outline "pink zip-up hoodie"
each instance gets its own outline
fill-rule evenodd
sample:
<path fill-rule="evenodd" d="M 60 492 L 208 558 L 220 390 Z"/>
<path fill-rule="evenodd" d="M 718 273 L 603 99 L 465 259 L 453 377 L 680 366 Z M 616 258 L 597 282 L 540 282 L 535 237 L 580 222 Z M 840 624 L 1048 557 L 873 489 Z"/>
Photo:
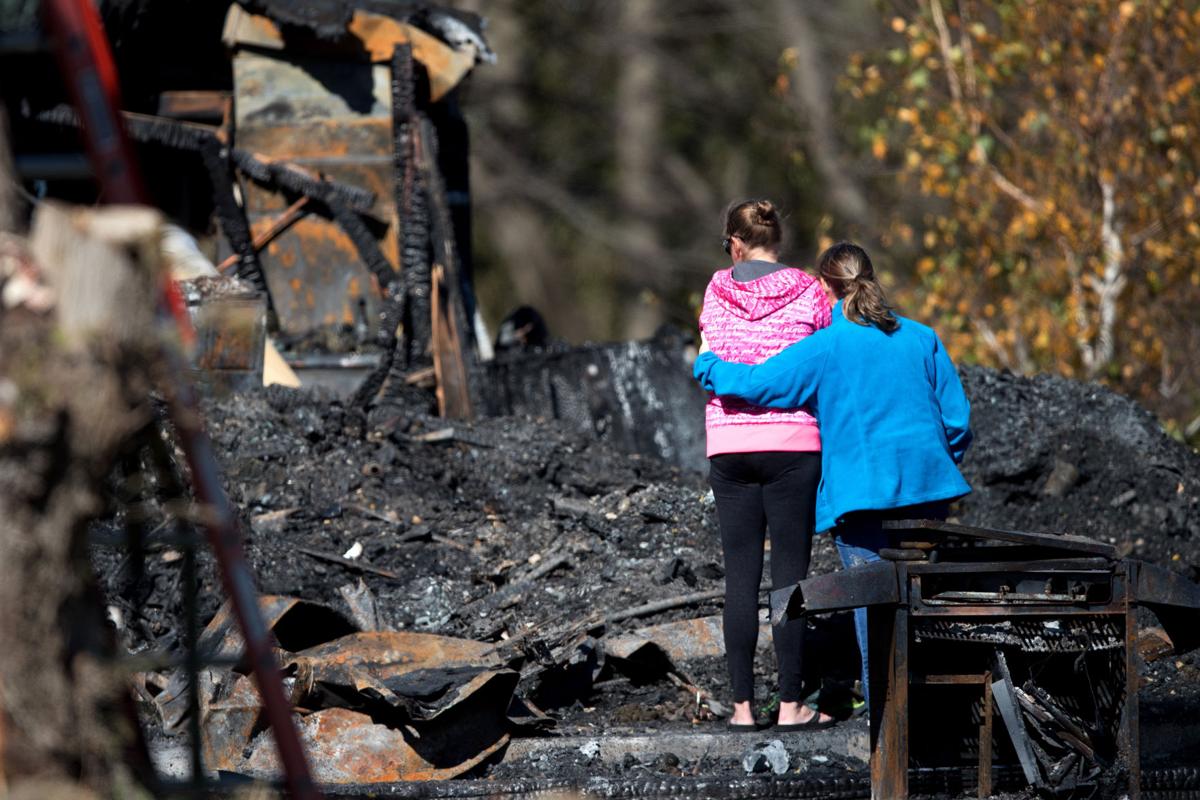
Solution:
<path fill-rule="evenodd" d="M 700 318 L 700 327 L 712 352 L 723 360 L 746 364 L 759 364 L 797 341 L 830 324 L 830 306 L 818 281 L 798 269 L 784 268 L 748 282 L 736 281 L 731 268 L 716 272 L 708 285 Z M 816 420 L 804 410 L 785 411 L 756 406 L 736 398 L 710 396 L 706 410 L 707 452 L 708 457 L 724 453 L 779 451 L 796 452 L 821 451 L 820 435 Z"/>

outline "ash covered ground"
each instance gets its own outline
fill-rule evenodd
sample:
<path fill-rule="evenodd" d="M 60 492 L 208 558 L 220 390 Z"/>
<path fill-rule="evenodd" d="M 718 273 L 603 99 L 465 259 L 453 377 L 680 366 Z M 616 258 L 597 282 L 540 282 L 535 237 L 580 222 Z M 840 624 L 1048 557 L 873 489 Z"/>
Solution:
<path fill-rule="evenodd" d="M 715 515 L 703 475 L 615 449 L 550 419 L 506 417 L 467 424 L 446 422 L 422 411 L 364 414 L 329 396 L 274 388 L 210 400 L 206 420 L 231 498 L 243 512 L 250 559 L 264 593 L 293 595 L 347 608 L 337 588 L 363 580 L 376 597 L 381 627 L 433 632 L 489 641 L 584 619 L 616 614 L 651 601 L 723 588 L 723 575 Z M 1077 533 L 1115 543 L 1131 556 L 1166 565 L 1194 579 L 1200 575 L 1200 456 L 1166 435 L 1149 412 L 1101 387 L 1045 376 L 1025 378 L 980 368 L 966 368 L 962 375 L 972 403 L 976 438 L 963 469 L 975 490 L 953 512 L 965 524 Z M 619 727 L 688 729 L 719 724 L 698 710 L 693 692 L 662 680 L 643 683 L 609 671 L 599 673 L 596 687 L 576 693 L 534 687 L 540 705 L 559 722 L 559 732 L 599 731 Z M 135 581 L 120 547 L 96 546 L 93 555 L 108 601 L 119 609 L 130 647 L 177 647 L 180 635 L 179 558 L 170 544 L 152 545 L 145 575 Z M 1200 711 L 1200 662 L 1195 653 L 1146 666 L 1142 720 L 1163 721 Z M 806 668 L 833 683 L 852 680 L 857 666 L 849 621 L 845 617 L 815 620 Z M 727 700 L 723 660 L 716 657 L 681 665 L 687 678 L 719 700 Z M 720 602 L 712 600 L 609 624 L 609 633 L 669 620 L 719 614 Z M 201 555 L 201 619 L 208 620 L 223 598 L 208 555 Z M 760 704 L 768 711 L 773 692 L 773 658 L 763 640 L 758 667 Z M 714 766 L 680 763 L 644 764 L 634 760 L 616 770 L 684 775 Z M 829 537 L 821 536 L 814 546 L 813 572 L 839 569 Z M 361 544 L 357 562 L 390 575 L 358 570 L 310 554 L 340 555 Z M 836 778 L 851 767 L 839 762 L 820 768 Z M 123 523 L 120 514 L 100 528 L 111 531 Z M 512 766 L 500 765 L 494 775 L 512 777 Z"/>

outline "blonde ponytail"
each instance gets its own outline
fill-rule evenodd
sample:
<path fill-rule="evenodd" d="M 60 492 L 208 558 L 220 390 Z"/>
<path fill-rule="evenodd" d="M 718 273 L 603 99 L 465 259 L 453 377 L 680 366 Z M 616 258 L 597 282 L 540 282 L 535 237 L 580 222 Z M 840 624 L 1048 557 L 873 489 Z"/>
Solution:
<path fill-rule="evenodd" d="M 876 278 L 872 263 L 865 250 L 857 245 L 847 242 L 840 242 L 826 249 L 818 259 L 818 273 L 831 288 L 838 299 L 842 300 L 844 316 L 850 321 L 863 325 L 873 325 L 888 334 L 899 328 L 899 322 L 894 314 L 883 289 Z"/>

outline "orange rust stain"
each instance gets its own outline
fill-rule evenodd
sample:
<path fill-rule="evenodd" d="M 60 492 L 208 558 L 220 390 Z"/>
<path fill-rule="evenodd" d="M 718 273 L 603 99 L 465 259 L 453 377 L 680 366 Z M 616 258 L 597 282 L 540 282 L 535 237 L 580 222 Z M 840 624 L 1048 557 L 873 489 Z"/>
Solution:
<path fill-rule="evenodd" d="M 308 308 L 315 309 L 315 295 L 312 289 L 308 288 L 305 293 L 305 302 Z"/>
<path fill-rule="evenodd" d="M 391 121 L 389 117 L 368 117 L 359 119 L 311 120 L 301 125 L 284 125 L 247 129 L 238 136 L 241 145 L 267 159 L 286 161 L 297 158 L 331 158 L 358 154 L 369 155 L 386 155 L 390 153 Z"/>
<path fill-rule="evenodd" d="M 302 281 L 298 278 L 293 278 L 289 283 L 290 288 L 295 292 L 298 293 L 302 290 Z"/>
<path fill-rule="evenodd" d="M 326 220 L 309 218 L 296 222 L 292 229 L 300 250 L 300 256 L 309 266 L 319 264 L 337 266 L 352 263 L 362 263 L 357 250 L 348 236 L 335 224 Z M 390 233 L 382 243 L 386 252 L 394 248 L 394 237 Z"/>
<path fill-rule="evenodd" d="M 350 295 L 357 296 L 361 294 L 361 288 L 359 279 L 356 277 L 352 277 L 348 282 L 347 290 Z"/>

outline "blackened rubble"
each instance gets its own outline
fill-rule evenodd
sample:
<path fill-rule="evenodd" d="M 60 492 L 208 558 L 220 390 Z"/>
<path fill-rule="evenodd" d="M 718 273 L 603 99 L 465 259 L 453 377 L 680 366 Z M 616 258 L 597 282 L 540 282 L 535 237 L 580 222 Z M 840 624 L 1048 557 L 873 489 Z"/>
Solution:
<path fill-rule="evenodd" d="M 723 584 L 715 516 L 702 475 L 617 449 L 554 420 L 515 416 L 453 424 L 421 412 L 368 415 L 321 394 L 272 388 L 209 401 L 206 420 L 233 500 L 243 510 L 249 554 L 263 591 L 327 603 L 353 618 L 348 600 L 360 578 L 371 591 L 380 628 L 436 633 L 484 641 L 555 631 L 567 623 L 594 620 L 610 638 L 642 626 L 719 614 L 719 600 L 707 600 L 602 626 L 606 618 L 663 598 L 719 592 Z M 973 405 L 977 442 L 963 467 L 976 490 L 955 512 L 965 524 L 1078 533 L 1113 542 L 1132 554 L 1195 575 L 1200 559 L 1200 457 L 1168 437 L 1138 405 L 1100 388 L 1055 378 L 1026 378 L 970 367 L 963 374 Z M 558 734 L 624 730 L 686 731 L 711 715 L 697 704 L 694 689 L 726 702 L 723 659 L 715 655 L 681 662 L 675 681 L 660 672 L 646 678 L 604 666 L 600 654 L 573 674 L 582 682 L 528 681 L 517 687 L 559 721 Z M 128 587 L 118 548 L 99 547 L 93 552 L 111 602 L 120 608 L 131 646 L 170 646 L 181 629 L 175 554 L 165 545 L 149 558 L 148 575 L 137 587 Z M 1161 657 L 1144 668 L 1143 727 L 1177 721 L 1179 709 L 1200 709 L 1200 667 L 1194 654 Z M 572 775 L 677 776 L 738 768 L 737 759 L 600 762 L 581 751 L 570 758 Z M 855 667 L 848 623 L 817 618 L 809 666 L 852 679 Z M 221 598 L 209 563 L 202 570 L 202 620 L 214 614 Z M 554 755 L 541 750 L 498 767 L 496 774 L 510 780 Z M 819 538 L 814 556 L 815 573 L 839 568 L 827 536 Z M 769 704 L 773 670 L 765 648 L 758 663 L 760 699 Z M 1078 473 L 1057 494 L 1044 491 L 1051 476 L 1067 460 Z"/>
<path fill-rule="evenodd" d="M 1200 576 L 1200 455 L 1168 436 L 1151 414 L 1136 403 L 1102 387 L 1047 375 L 1026 378 L 982 368 L 968 367 L 961 372 L 972 403 L 972 424 L 977 437 L 963 466 L 974 492 L 960 504 L 960 517 L 967 524 L 1013 529 L 1078 533 L 1118 545 L 1120 554 L 1165 565 L 1187 573 L 1193 580 Z"/>

